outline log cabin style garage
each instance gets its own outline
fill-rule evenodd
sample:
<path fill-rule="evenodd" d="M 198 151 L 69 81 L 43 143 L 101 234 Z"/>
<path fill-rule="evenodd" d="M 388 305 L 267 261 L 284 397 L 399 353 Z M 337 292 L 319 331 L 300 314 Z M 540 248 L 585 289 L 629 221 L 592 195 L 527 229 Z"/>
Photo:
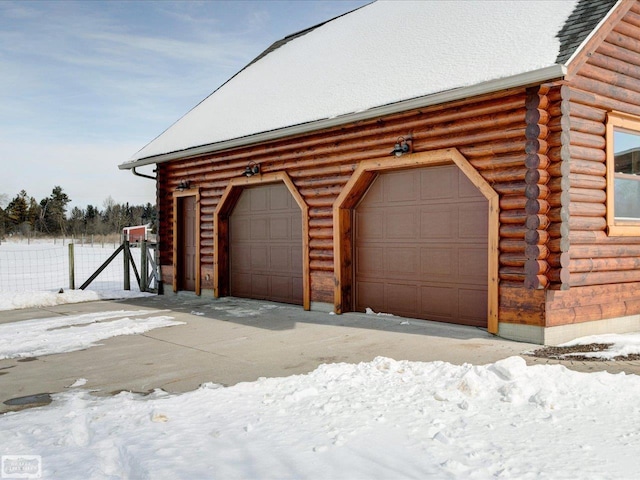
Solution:
<path fill-rule="evenodd" d="M 160 258 L 163 279 L 175 292 L 186 290 L 213 297 L 232 296 L 272 300 L 340 313 L 370 309 L 408 317 L 478 326 L 507 338 L 554 345 L 590 333 L 640 331 L 640 163 L 640 0 L 487 1 L 472 2 L 396 2 L 378 1 L 278 41 L 123 165 L 126 170 L 155 164 L 158 197 Z M 188 205 L 194 205 L 193 221 L 184 219 Z M 185 232 L 194 227 L 195 239 Z"/>

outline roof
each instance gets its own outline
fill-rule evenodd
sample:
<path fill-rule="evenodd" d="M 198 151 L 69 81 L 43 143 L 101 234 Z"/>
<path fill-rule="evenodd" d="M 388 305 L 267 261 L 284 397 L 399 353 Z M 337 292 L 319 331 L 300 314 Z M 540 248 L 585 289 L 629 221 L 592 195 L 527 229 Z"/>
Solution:
<path fill-rule="evenodd" d="M 386 1 L 380 0 L 324 23 L 289 36 L 277 42 L 136 154 L 119 168 L 127 168 L 240 146 L 312 130 L 501 89 L 563 77 L 566 65 L 615 5 L 615 0 L 546 0 L 514 1 L 494 0 Z"/>
<path fill-rule="evenodd" d="M 558 38 L 560 41 L 560 50 L 556 62 L 561 63 L 567 62 L 578 49 L 578 48 L 617 2 L 617 0 L 580 0 L 565 23 L 562 29 L 558 34 Z"/>

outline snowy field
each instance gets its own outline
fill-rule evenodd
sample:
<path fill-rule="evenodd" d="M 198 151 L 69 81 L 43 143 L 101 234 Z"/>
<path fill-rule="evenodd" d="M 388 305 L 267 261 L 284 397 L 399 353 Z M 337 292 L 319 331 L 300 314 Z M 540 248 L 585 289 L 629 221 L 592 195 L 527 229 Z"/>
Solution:
<path fill-rule="evenodd" d="M 123 291 L 123 253 L 121 252 L 114 260 L 84 291 L 78 289 L 111 255 L 117 248 L 118 244 L 74 245 L 75 284 L 76 290 L 69 289 L 69 250 L 68 243 L 58 239 L 55 243 L 48 241 L 17 242 L 3 241 L 0 245 L 0 311 L 35 306 L 50 306 L 60 304 L 148 295 L 140 292 L 132 268 L 130 272 L 131 291 Z M 131 248 L 138 271 L 140 270 L 140 248 Z"/>
<path fill-rule="evenodd" d="M 635 375 L 575 372 L 558 365 L 527 366 L 523 358 L 513 357 L 488 365 L 454 365 L 443 362 L 420 363 L 379 357 L 368 363 L 322 365 L 309 374 L 259 380 L 230 387 L 208 384 L 185 394 L 170 394 L 159 390 L 147 396 L 125 393 L 106 398 L 92 395 L 82 377 L 70 384 L 65 392 L 54 394 L 51 405 L 0 415 L 0 478 L 90 479 L 406 479 L 446 478 L 571 479 L 578 478 L 635 479 L 640 468 L 640 377 Z M 0 359 L 38 357 L 100 346 L 99 341 L 117 335 L 138 334 L 156 327 L 181 328 L 168 311 L 124 310 L 0 324 Z M 608 351 L 591 353 L 603 358 L 640 353 L 640 334 L 589 337 L 572 343 L 610 343 Z M 22 292 L 37 305 L 39 296 Z M 6 295 L 4 283 L 0 299 Z"/>

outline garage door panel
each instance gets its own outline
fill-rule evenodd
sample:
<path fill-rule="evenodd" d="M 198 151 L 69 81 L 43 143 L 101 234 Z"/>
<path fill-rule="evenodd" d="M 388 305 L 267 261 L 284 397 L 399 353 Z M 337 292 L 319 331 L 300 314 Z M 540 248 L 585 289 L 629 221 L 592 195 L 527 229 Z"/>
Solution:
<path fill-rule="evenodd" d="M 294 247 L 289 248 L 289 255 L 290 267 L 292 271 L 302 271 L 303 265 L 302 258 L 302 247 Z"/>
<path fill-rule="evenodd" d="M 368 307 L 377 311 L 381 311 L 385 307 L 384 300 L 384 285 L 379 282 L 359 282 L 356 286 L 356 291 L 357 297 L 360 301 L 360 308 L 357 309 L 363 311 Z"/>
<path fill-rule="evenodd" d="M 482 285 L 485 285 L 487 281 L 487 251 L 483 249 L 473 248 L 459 248 L 459 267 L 458 276 L 460 280 L 465 283 L 470 283 Z"/>
<path fill-rule="evenodd" d="M 368 206 L 382 205 L 385 201 L 384 194 L 384 188 L 383 184 L 378 182 L 374 182 L 370 187 L 366 194 Z"/>
<path fill-rule="evenodd" d="M 384 214 L 381 212 L 364 211 L 364 212 L 356 214 L 355 225 L 356 223 L 356 237 L 363 236 L 369 239 L 383 239 L 383 231 L 382 227 L 384 223 Z"/>
<path fill-rule="evenodd" d="M 264 218 L 250 218 L 250 237 L 245 240 L 251 241 L 266 242 L 269 237 L 269 221 Z"/>
<path fill-rule="evenodd" d="M 383 221 L 383 225 L 385 225 L 384 234 L 387 239 L 414 239 L 418 238 L 419 226 L 418 212 L 414 211 L 408 211 L 404 208 L 394 208 L 386 212 Z"/>
<path fill-rule="evenodd" d="M 290 223 L 289 219 L 286 217 L 273 217 L 269 219 L 269 240 L 288 240 L 291 238 Z"/>
<path fill-rule="evenodd" d="M 397 181 L 384 183 L 385 202 L 388 203 L 414 201 L 419 198 L 420 191 L 419 184 L 419 179 L 410 171 L 405 171 L 403 172 L 396 172 L 395 174 Z"/>
<path fill-rule="evenodd" d="M 271 211 L 285 210 L 286 211 L 290 210 L 292 205 L 291 206 L 292 199 L 291 195 L 286 188 L 282 189 L 275 189 L 271 190 L 269 198 L 269 206 Z"/>
<path fill-rule="evenodd" d="M 303 284 L 302 277 L 291 277 L 292 286 L 292 290 L 291 294 L 292 302 L 287 301 L 286 303 L 303 304 Z"/>
<path fill-rule="evenodd" d="M 430 278 L 433 280 L 449 280 L 458 270 L 458 258 L 455 252 L 448 246 L 432 247 L 425 247 L 421 248 L 420 271 L 422 278 Z"/>
<path fill-rule="evenodd" d="M 458 197 L 461 199 L 474 199 L 478 201 L 482 201 L 486 199 L 485 198 L 475 185 L 464 175 L 458 175 Z"/>
<path fill-rule="evenodd" d="M 425 169 L 421 169 L 420 175 L 421 183 L 421 200 L 444 200 L 452 198 L 455 194 L 456 187 L 455 180 L 456 182 L 455 172 L 452 172 L 447 168 L 432 167 L 429 172 Z"/>
<path fill-rule="evenodd" d="M 460 288 L 458 291 L 458 295 L 459 315 L 462 320 L 466 320 L 475 324 L 480 324 L 486 320 L 487 301 L 486 290 L 480 289 Z"/>
<path fill-rule="evenodd" d="M 250 196 L 241 196 L 238 199 L 234 208 L 243 211 L 251 211 L 251 200 Z M 229 219 L 232 220 L 234 219 Z"/>
<path fill-rule="evenodd" d="M 356 230 L 354 245 L 355 269 L 355 308 L 361 311 L 368 307 L 389 313 L 433 320 L 486 326 L 488 271 L 488 202 L 455 164 L 380 174 L 355 210 Z M 374 201 L 369 201 L 369 192 L 377 192 Z M 379 193 L 385 191 L 384 202 L 380 202 Z"/>
<path fill-rule="evenodd" d="M 249 196 L 250 207 L 249 212 L 254 213 L 264 212 L 269 210 L 269 195 L 272 193 L 266 189 L 255 188 L 257 189 L 251 189 L 251 194 L 247 196 Z M 242 197 L 247 190 L 240 196 Z"/>
<path fill-rule="evenodd" d="M 299 212 L 298 215 L 293 215 L 290 219 L 290 239 L 298 241 L 301 243 L 302 237 L 302 216 Z M 295 210 L 294 206 L 292 206 L 292 210 L 296 211 Z"/>
<path fill-rule="evenodd" d="M 230 217 L 230 295 L 290 303 L 301 304 L 303 299 L 302 262 L 302 226 L 300 209 L 284 184 L 271 184 L 244 189 Z"/>
<path fill-rule="evenodd" d="M 283 292 L 280 294 L 276 293 L 274 296 L 274 300 L 282 301 L 283 299 L 291 297 L 292 283 L 292 279 L 288 276 L 283 276 L 271 275 L 270 278 L 272 290 L 275 292 Z"/>
<path fill-rule="evenodd" d="M 458 233 L 458 235 L 461 240 L 466 239 L 476 241 L 484 241 L 488 235 L 488 219 L 487 217 L 488 211 L 478 211 L 478 206 L 475 204 L 459 204 Z"/>
<path fill-rule="evenodd" d="M 384 252 L 385 270 L 385 277 L 399 278 L 407 277 L 411 278 L 418 277 L 420 273 L 420 252 L 418 247 L 412 246 L 407 247 L 387 247 Z"/>
<path fill-rule="evenodd" d="M 248 238 L 250 234 L 250 224 L 247 218 L 240 218 L 236 217 L 230 219 L 230 242 L 237 241 L 237 239 Z"/>
<path fill-rule="evenodd" d="M 235 288 L 235 295 L 240 296 L 248 296 L 251 292 L 251 273 L 243 273 L 235 272 L 231 274 L 231 282 Z"/>
<path fill-rule="evenodd" d="M 285 245 L 276 245 L 269 247 L 269 267 L 271 271 L 278 272 L 287 272 L 291 270 L 290 255 L 290 249 Z"/>
<path fill-rule="evenodd" d="M 384 274 L 384 266 L 383 247 L 362 247 L 356 249 L 355 255 L 356 257 L 357 273 L 362 274 L 368 274 L 373 276 Z"/>
<path fill-rule="evenodd" d="M 231 252 L 230 256 L 230 260 L 235 266 L 237 271 L 247 271 L 247 272 L 251 270 L 251 247 L 247 245 L 238 245 Z"/>
<path fill-rule="evenodd" d="M 454 317 L 457 295 L 457 289 L 452 286 L 444 286 L 436 284 L 428 284 L 421 287 L 421 312 L 428 315 L 434 320 L 445 321 L 450 322 Z"/>
<path fill-rule="evenodd" d="M 268 251 L 267 247 L 263 245 L 259 246 L 252 245 L 250 248 L 250 267 L 251 271 L 262 270 L 266 270 L 269 266 Z"/>
<path fill-rule="evenodd" d="M 383 309 L 385 313 L 394 312 L 401 315 L 416 311 L 418 306 L 418 287 L 414 284 L 387 283 L 385 286 L 385 305 Z"/>
<path fill-rule="evenodd" d="M 426 240 L 431 239 L 453 239 L 457 232 L 458 214 L 457 207 L 452 205 L 436 205 L 429 207 L 424 207 L 420 209 L 420 226 L 421 238 Z"/>
<path fill-rule="evenodd" d="M 259 299 L 264 299 L 269 297 L 269 275 L 255 274 L 251 274 L 251 293 L 252 297 Z"/>

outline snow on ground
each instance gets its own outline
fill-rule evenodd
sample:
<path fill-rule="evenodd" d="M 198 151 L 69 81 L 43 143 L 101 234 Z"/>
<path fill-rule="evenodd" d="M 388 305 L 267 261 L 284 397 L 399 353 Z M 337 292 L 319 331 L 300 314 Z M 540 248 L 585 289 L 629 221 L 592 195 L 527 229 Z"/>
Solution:
<path fill-rule="evenodd" d="M 0 359 L 33 357 L 80 350 L 95 346 L 97 342 L 114 336 L 138 334 L 157 328 L 185 324 L 174 320 L 169 316 L 147 316 L 163 312 L 150 310 L 128 311 L 115 311 L 29 320 L 4 324 L 0 324 Z"/>
<path fill-rule="evenodd" d="M 142 293 L 138 291 L 112 290 L 103 291 L 83 290 L 63 290 L 63 292 L 53 291 L 15 292 L 0 292 L 0 311 L 29 308 L 47 307 L 64 304 L 78 303 L 92 301 L 130 298 L 153 295 L 148 293 Z"/>
<path fill-rule="evenodd" d="M 457 365 L 441 362 L 423 363 L 377 358 L 369 363 L 324 365 L 308 375 L 259 380 L 226 388 L 208 384 L 195 391 L 175 396 L 159 391 L 145 397 L 127 393 L 102 399 L 76 389 L 56 396 L 50 406 L 0 416 L 0 450 L 3 455 L 40 455 L 43 478 L 92 479 L 123 478 L 317 479 L 436 478 L 635 478 L 640 464 L 640 404 L 640 376 L 574 372 L 557 365 L 527 366 L 522 358 L 514 357 L 486 366 Z"/>
<path fill-rule="evenodd" d="M 605 334 L 582 337 L 560 345 L 562 347 L 569 347 L 579 345 L 602 344 L 608 344 L 609 346 L 606 350 L 593 352 L 571 353 L 564 354 L 565 358 L 578 355 L 589 358 L 607 360 L 611 360 L 617 357 L 622 357 L 640 354 L 640 333 L 631 333 L 629 334 Z"/>
<path fill-rule="evenodd" d="M 146 397 L 125 392 L 111 398 L 98 397 L 83 389 L 87 379 L 78 378 L 48 406 L 0 415 L 0 476 L 11 478 L 4 469 L 39 462 L 42 478 L 86 479 L 141 478 L 301 479 L 490 478 L 635 478 L 640 467 L 640 403 L 640 377 L 635 375 L 573 372 L 560 365 L 527 366 L 522 358 L 514 357 L 484 366 L 399 361 L 380 357 L 369 363 L 322 365 L 310 374 L 260 380 L 227 388 L 208 383 L 193 392 L 172 395 L 159 390 Z M 179 324 L 159 310 L 122 311 L 0 323 L 0 359 L 40 356 L 88 348 L 105 338 Z M 640 334 L 589 336 L 566 344 L 612 343 L 610 350 L 588 354 L 604 358 L 640 353 Z M 46 297 L 37 292 L 6 293 L 7 283 L 0 284 L 0 307 L 9 305 L 47 305 Z M 67 290 L 63 293 L 48 292 L 58 304 L 105 294 Z M 238 310 L 238 316 L 259 315 L 261 310 Z M 129 293 L 114 291 L 118 297 Z"/>
<path fill-rule="evenodd" d="M 5 241 L 0 244 L 0 311 L 36 307 L 47 307 L 62 304 L 112 299 L 129 298 L 150 295 L 139 291 L 133 271 L 131 271 L 131 290 L 123 290 L 123 269 L 122 252 L 85 290 L 69 289 L 69 266 L 68 241 L 39 241 Z M 89 245 L 75 244 L 74 248 L 75 252 L 75 277 L 77 288 L 90 277 L 116 249 L 118 245 Z M 140 249 L 131 249 L 138 269 L 140 265 Z"/>

